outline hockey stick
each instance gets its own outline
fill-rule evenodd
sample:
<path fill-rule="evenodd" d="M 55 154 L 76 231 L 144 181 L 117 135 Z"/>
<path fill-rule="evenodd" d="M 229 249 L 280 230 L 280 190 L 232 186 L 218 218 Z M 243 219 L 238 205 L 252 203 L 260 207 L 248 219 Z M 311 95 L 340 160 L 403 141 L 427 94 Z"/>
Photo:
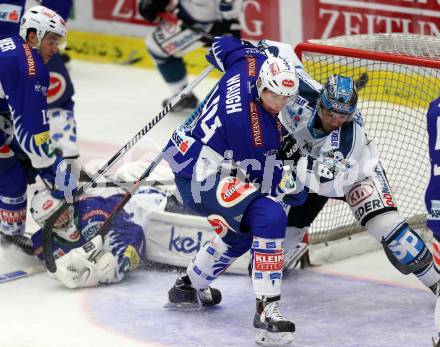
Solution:
<path fill-rule="evenodd" d="M 28 267 L 22 270 L 18 270 L 2 274 L 0 274 L 0 283 L 3 283 L 29 276 L 34 274 L 41 273 L 45 271 L 45 269 L 44 265 L 40 264 L 41 265 L 36 265 Z"/>
<path fill-rule="evenodd" d="M 51 240 L 52 240 L 52 230 L 56 221 L 67 208 L 72 205 L 75 200 L 86 190 L 92 186 L 96 182 L 123 156 L 146 134 L 161 120 L 185 97 L 212 71 L 214 67 L 210 65 L 207 68 L 181 91 L 178 95 L 174 96 L 161 112 L 157 115 L 116 153 L 106 164 L 94 174 L 90 181 L 81 186 L 73 195 L 71 201 L 63 200 L 63 204 L 55 211 L 53 215 L 48 218 L 43 228 L 43 251 L 44 259 L 47 269 L 53 274 L 56 270 L 56 264 L 53 256 Z"/>
<path fill-rule="evenodd" d="M 107 232 L 111 223 L 119 211 L 121 211 L 126 204 L 141 185 L 143 180 L 147 178 L 160 162 L 162 160 L 166 147 L 164 147 L 160 153 L 156 156 L 150 164 L 145 170 L 138 180 L 130 189 L 119 203 L 113 210 L 109 217 L 105 220 L 97 234 L 99 234 L 104 239 Z M 197 107 L 190 116 L 179 128 L 182 129 L 189 127 L 197 120 L 201 113 L 206 103 L 207 103 L 216 87 L 217 87 L 217 83 L 211 90 L 205 98 Z"/>
<path fill-rule="evenodd" d="M 91 188 L 119 188 L 127 191 L 132 185 L 136 183 L 136 181 L 128 181 L 112 179 L 111 177 L 104 175 L 105 181 L 101 182 L 94 182 L 91 186 Z M 174 184 L 174 180 L 163 180 L 157 179 L 155 180 L 143 181 L 141 186 L 152 186 L 156 184 L 169 185 Z M 82 183 L 90 181 L 92 178 L 85 170 L 81 169 L 80 174 L 79 182 Z"/>

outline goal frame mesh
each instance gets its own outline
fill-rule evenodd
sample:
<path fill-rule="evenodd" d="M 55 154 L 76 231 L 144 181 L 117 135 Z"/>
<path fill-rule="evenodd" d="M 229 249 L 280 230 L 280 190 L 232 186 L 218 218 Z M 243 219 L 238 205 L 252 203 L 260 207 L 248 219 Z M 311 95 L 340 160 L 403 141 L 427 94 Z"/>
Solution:
<path fill-rule="evenodd" d="M 306 55 L 344 57 L 351 59 L 368 61 L 405 66 L 411 66 L 414 70 L 432 69 L 435 73 L 433 78 L 437 81 L 434 86 L 438 93 L 433 92 L 431 101 L 440 96 L 440 38 L 408 34 L 369 34 L 367 35 L 359 35 L 338 37 L 327 40 L 315 40 L 299 43 L 294 50 L 299 59 L 304 63 Z M 323 243 L 351 236 L 365 230 L 353 219 L 353 223 L 340 226 L 316 230 L 313 222 L 309 235 L 309 243 L 314 244 Z M 424 228 L 427 216 L 426 211 L 412 216 L 404 216 L 412 227 L 417 229 Z M 428 154 L 428 149 L 426 145 L 425 153 L 423 153 L 425 167 Z M 307 64 L 304 64 L 305 70 L 315 79 L 313 73 L 307 69 Z M 426 121 L 420 125 L 426 131 Z M 423 196 L 417 196 L 416 199 L 423 201 Z M 372 139 L 377 144 L 379 139 Z M 399 209 L 399 201 L 397 197 L 397 206 Z M 426 138 L 421 142 L 427 142 Z"/>

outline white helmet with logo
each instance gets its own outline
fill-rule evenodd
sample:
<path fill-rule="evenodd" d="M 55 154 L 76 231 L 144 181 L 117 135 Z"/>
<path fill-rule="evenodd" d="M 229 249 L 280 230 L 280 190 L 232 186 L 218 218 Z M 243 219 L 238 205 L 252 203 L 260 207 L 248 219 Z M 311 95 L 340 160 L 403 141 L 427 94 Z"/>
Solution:
<path fill-rule="evenodd" d="M 37 49 L 40 45 L 42 40 L 47 33 L 50 32 L 56 33 L 65 39 L 67 35 L 67 31 L 65 22 L 63 18 L 55 12 L 43 6 L 36 6 L 29 9 L 23 16 L 21 20 L 19 33 L 21 37 L 25 40 L 29 29 L 34 29 L 38 38 Z"/>
<path fill-rule="evenodd" d="M 32 199 L 31 204 L 30 211 L 34 220 L 42 227 L 43 227 L 48 218 L 62 205 L 62 201 L 53 197 L 48 189 L 44 189 L 39 191 L 36 191 Z M 70 242 L 79 241 L 80 235 L 75 226 L 73 215 L 73 207 L 70 206 L 57 220 L 54 224 L 54 228 L 53 231 L 60 237 Z"/>
<path fill-rule="evenodd" d="M 279 56 L 277 57 L 269 57 L 262 65 L 259 74 L 258 83 L 257 81 L 258 95 L 261 97 L 262 90 L 267 89 L 278 95 L 282 95 L 292 97 L 296 97 L 298 93 L 299 82 L 293 61 L 285 57 Z"/>

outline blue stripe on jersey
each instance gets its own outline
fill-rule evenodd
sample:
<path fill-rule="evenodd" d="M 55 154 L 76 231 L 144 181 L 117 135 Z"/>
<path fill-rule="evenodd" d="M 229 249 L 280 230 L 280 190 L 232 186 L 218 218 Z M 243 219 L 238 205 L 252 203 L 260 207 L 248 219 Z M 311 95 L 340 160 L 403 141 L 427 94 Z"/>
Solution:
<path fill-rule="evenodd" d="M 344 158 L 347 158 L 351 155 L 356 143 L 356 132 L 355 130 L 356 126 L 354 122 L 350 120 L 350 122 L 343 124 L 340 129 L 340 142 L 338 150 L 343 154 Z"/>
<path fill-rule="evenodd" d="M 309 107 L 314 108 L 316 107 L 319 97 L 320 91 L 314 88 L 307 80 L 300 78 L 299 81 L 299 95 L 307 100 L 309 104 L 308 105 Z"/>

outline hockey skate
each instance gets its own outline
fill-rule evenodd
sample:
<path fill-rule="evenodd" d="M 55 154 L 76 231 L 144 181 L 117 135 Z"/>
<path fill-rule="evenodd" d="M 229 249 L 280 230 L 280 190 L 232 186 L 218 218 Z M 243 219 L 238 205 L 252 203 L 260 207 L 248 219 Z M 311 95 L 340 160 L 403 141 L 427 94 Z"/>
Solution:
<path fill-rule="evenodd" d="M 432 337 L 432 339 L 433 347 L 440 347 L 440 337 Z"/>
<path fill-rule="evenodd" d="M 209 287 L 205 289 L 197 290 L 191 286 L 191 282 L 188 276 L 186 275 L 178 277 L 173 287 L 168 292 L 169 302 L 165 306 L 165 308 L 198 308 L 217 305 L 221 302 L 221 292 L 217 289 Z"/>
<path fill-rule="evenodd" d="M 256 343 L 266 346 L 276 346 L 288 344 L 293 341 L 293 333 L 295 330 L 295 325 L 282 316 L 279 310 L 279 304 L 280 296 L 269 298 L 265 297 L 261 300 L 257 298 L 257 310 L 254 319 L 253 325 L 257 329 L 256 338 Z"/>
<path fill-rule="evenodd" d="M 180 112 L 186 109 L 194 110 L 198 105 L 199 102 L 196 96 L 192 93 L 190 93 L 182 99 L 173 107 L 172 106 L 171 112 Z M 162 106 L 165 107 L 171 100 L 171 98 L 167 98 L 162 102 Z"/>

